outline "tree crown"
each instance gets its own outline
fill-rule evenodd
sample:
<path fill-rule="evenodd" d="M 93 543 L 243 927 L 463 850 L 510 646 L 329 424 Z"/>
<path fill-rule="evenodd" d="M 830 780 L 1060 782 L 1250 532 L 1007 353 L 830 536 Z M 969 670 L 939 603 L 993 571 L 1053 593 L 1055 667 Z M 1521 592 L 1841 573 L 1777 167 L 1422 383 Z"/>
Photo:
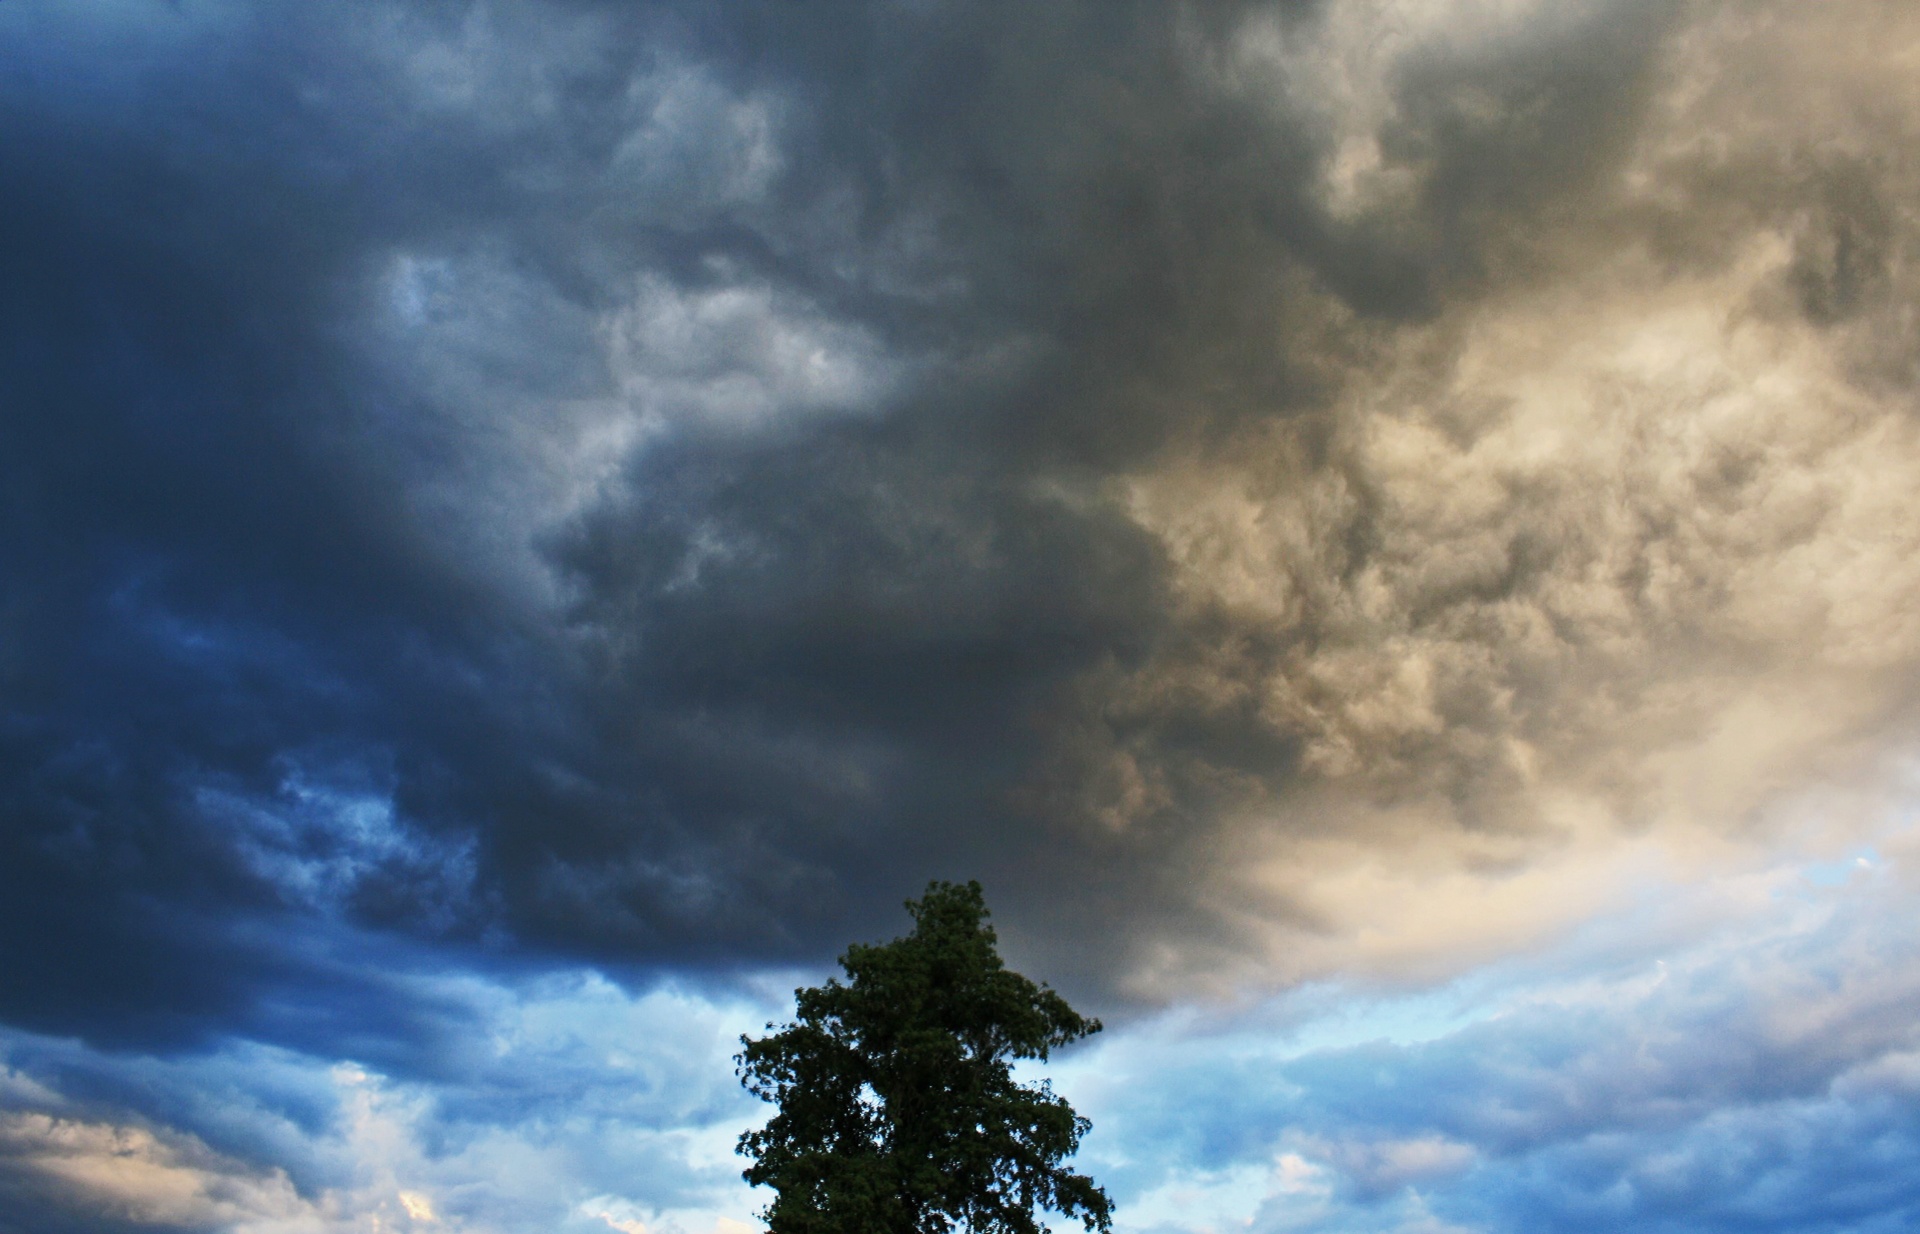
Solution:
<path fill-rule="evenodd" d="M 906 903 L 916 925 L 911 934 L 882 945 L 852 945 L 840 959 L 848 980 L 796 991 L 796 1021 L 757 1039 L 743 1036 L 737 1061 L 743 1085 L 780 1108 L 764 1128 L 742 1135 L 739 1150 L 754 1160 L 743 1176 L 776 1192 L 764 1214 L 772 1234 L 943 1234 L 960 1227 L 972 1234 L 1039 1234 L 1036 1207 L 1079 1217 L 1089 1231 L 1110 1229 L 1111 1202 L 1099 1186 L 1059 1164 L 1074 1153 L 1090 1125 L 1046 1084 L 1020 1086 L 1010 1073 L 1013 1059 L 1047 1059 L 1051 1050 L 1100 1030 L 1053 991 L 1003 967 L 979 884 L 931 883 L 922 899 Z"/>

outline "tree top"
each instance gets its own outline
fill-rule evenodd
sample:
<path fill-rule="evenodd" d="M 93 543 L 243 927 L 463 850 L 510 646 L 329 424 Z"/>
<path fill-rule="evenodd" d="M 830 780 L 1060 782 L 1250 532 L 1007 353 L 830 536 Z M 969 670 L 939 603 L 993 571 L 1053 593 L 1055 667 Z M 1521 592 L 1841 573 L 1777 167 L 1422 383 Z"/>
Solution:
<path fill-rule="evenodd" d="M 772 1234 L 1038 1234 L 1037 1207 L 1079 1217 L 1089 1231 L 1110 1229 L 1111 1201 L 1092 1180 L 1062 1167 L 1091 1125 L 1046 1084 L 1020 1086 L 1010 1074 L 1013 1059 L 1047 1059 L 1052 1049 L 1099 1031 L 1099 1022 L 1078 1015 L 1057 993 L 1003 966 L 980 884 L 933 882 L 920 900 L 906 902 L 915 929 L 887 944 L 850 946 L 840 961 L 847 978 L 796 991 L 796 1021 L 757 1039 L 744 1036 L 737 1060 L 743 1085 L 780 1108 L 764 1128 L 741 1136 L 740 1151 L 755 1160 L 743 1176 L 776 1192 L 764 1214 Z"/>

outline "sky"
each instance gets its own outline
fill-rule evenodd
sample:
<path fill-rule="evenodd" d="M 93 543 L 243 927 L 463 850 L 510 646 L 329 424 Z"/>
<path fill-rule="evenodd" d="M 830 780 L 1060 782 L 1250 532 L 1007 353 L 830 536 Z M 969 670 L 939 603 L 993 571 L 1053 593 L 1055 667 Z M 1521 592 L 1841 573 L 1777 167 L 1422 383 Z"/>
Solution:
<path fill-rule="evenodd" d="M 894 938 L 930 879 L 980 880 L 1008 962 L 1107 1024 L 1044 1070 L 1093 1125 L 1076 1162 L 1114 1196 L 1117 1234 L 1540 1234 L 1600 1230 L 1888 1234 L 1920 1227 L 1920 16 L 1907 0 L 376 0 L 3 0 L 0 50 L 0 1234 L 747 1234 L 762 1227 L 733 1144 L 770 1112 L 739 1089 L 731 1056 L 854 942 Z"/>

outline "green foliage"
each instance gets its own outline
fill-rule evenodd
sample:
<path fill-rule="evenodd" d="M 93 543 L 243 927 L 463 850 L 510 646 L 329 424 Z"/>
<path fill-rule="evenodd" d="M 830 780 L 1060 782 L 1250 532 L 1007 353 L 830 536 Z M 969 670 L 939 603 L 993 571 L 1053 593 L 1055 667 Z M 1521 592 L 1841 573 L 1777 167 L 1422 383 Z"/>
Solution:
<path fill-rule="evenodd" d="M 853 945 L 840 960 L 849 980 L 797 991 L 797 1020 L 759 1040 L 743 1037 L 738 1071 L 748 1090 L 780 1107 L 764 1129 L 743 1134 L 738 1150 L 754 1160 L 744 1178 L 773 1188 L 776 1196 L 764 1213 L 772 1234 L 942 1234 L 961 1227 L 973 1234 L 1037 1234 L 1037 1206 L 1080 1218 L 1088 1230 L 1110 1230 L 1111 1201 L 1092 1180 L 1061 1167 L 1090 1125 L 1046 1084 L 1028 1088 L 1013 1081 L 1012 1059 L 1046 1059 L 1052 1049 L 1100 1030 L 1099 1022 L 1079 1016 L 1059 995 L 1003 967 L 979 884 L 936 883 L 907 907 L 916 924 L 912 934 L 883 945 Z"/>

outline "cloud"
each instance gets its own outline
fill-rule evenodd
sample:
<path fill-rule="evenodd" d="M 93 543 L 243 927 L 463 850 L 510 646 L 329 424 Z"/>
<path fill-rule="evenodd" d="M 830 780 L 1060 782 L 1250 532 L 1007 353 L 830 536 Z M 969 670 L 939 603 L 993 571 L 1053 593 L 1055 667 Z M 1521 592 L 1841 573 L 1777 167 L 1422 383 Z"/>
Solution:
<path fill-rule="evenodd" d="M 683 293 L 655 279 L 644 279 L 631 304 L 613 316 L 610 350 L 622 394 L 648 418 L 685 419 L 737 430 L 763 427 L 782 415 L 867 410 L 888 393 L 890 364 L 871 335 L 821 319 L 806 305 L 779 305 L 768 286 L 723 286 L 710 291 Z"/>
<path fill-rule="evenodd" d="M 1415 997 L 1352 986 L 1332 997 L 1311 993 L 1207 1013 L 1188 1008 L 1124 1029 L 1070 1060 L 1059 1083 L 1094 1121 L 1086 1163 L 1116 1191 L 1123 1227 L 1166 1228 L 1571 1230 L 1607 1225 L 1680 1230 L 1892 1229 L 1911 1219 L 1916 1130 L 1912 1066 L 1911 840 L 1898 824 L 1898 858 L 1876 855 L 1837 882 L 1785 863 L 1758 875 L 1669 886 L 1645 894 L 1637 913 Z"/>
<path fill-rule="evenodd" d="M 662 1231 L 701 1234 L 746 1216 L 752 1204 L 732 1155 L 733 1141 L 761 1112 L 733 1081 L 730 1057 L 740 1034 L 773 1014 L 761 998 L 669 988 L 631 995 L 595 973 L 569 973 L 509 986 L 471 975 L 439 979 L 460 986 L 471 1011 L 431 1077 L 387 1074 L 357 1062 L 229 1040 L 212 1051 L 163 1058 L 96 1051 L 76 1042 L 9 1033 L 0 1109 L 0 1186 L 33 1218 L 23 1228 L 85 1228 L 89 1220 L 126 1223 L 126 1227 L 248 1232 L 388 1229 L 527 1230 L 604 1228 L 606 1217 Z"/>
<path fill-rule="evenodd" d="M 259 1176 L 205 1153 L 203 1145 L 134 1128 L 63 1120 L 37 1114 L 17 1114 L 0 1121 L 0 1148 L 10 1169 L 36 1177 L 46 1188 L 65 1193 L 69 1205 L 141 1226 L 254 1230 L 317 1228 L 315 1213 L 295 1195 L 283 1174 Z"/>
<path fill-rule="evenodd" d="M 321 1053 L 424 1059 L 453 1011 L 386 975 L 443 946 L 508 967 L 546 957 L 685 972 L 809 961 L 893 926 L 899 900 L 935 876 L 983 876 L 1017 961 L 1106 1007 L 1349 973 L 1436 980 L 1625 904 L 1649 873 L 1752 866 L 1798 803 L 1848 787 L 1869 800 L 1910 737 L 1913 628 L 1909 121 L 1906 10 L 1867 2 L 1800 10 L 1599 0 L 1590 4 L 1347 4 L 810 6 L 380 5 L 353 21 L 307 7 L 117 6 L 106 25 L 64 9 L 7 9 L 0 35 L 38 67 L 5 85 L 5 321 L 0 656 L 5 930 L 10 1024 L 125 1044 L 216 1040 L 235 1030 Z"/>
<path fill-rule="evenodd" d="M 1121 1026 L 1069 1070 L 1133 1229 L 1892 1229 L 1911 1222 L 1913 1056 L 1907 879 L 1915 624 L 1915 13 L 1894 0 L 1720 4 L 1676 0 L 1098 3 L 379 3 L 360 5 L 0 4 L 0 464 L 0 1208 L 19 1229 L 614 1229 L 723 1234 L 751 1210 L 730 1144 L 754 1114 L 729 1079 L 734 1035 L 778 1013 L 768 976 L 901 929 L 899 903 L 934 877 L 983 878 L 1011 961 Z"/>
<path fill-rule="evenodd" d="M 1483 942 L 1524 942 L 1601 904 L 1605 884 L 1572 871 L 1622 861 L 1624 834 L 1697 853 L 1704 833 L 1756 837 L 1769 810 L 1808 785 L 1859 782 L 1911 741 L 1912 581 L 1905 509 L 1914 456 L 1906 380 L 1868 376 L 1886 337 L 1905 337 L 1894 284 L 1906 274 L 1883 201 L 1905 197 L 1910 170 L 1865 153 L 1889 117 L 1852 83 L 1900 76 L 1898 52 L 1856 57 L 1844 86 L 1815 60 L 1786 68 L 1798 48 L 1852 46 L 1853 28 L 1805 16 L 1765 23 L 1698 11 L 1671 27 L 1659 5 L 1543 12 L 1503 6 L 1495 23 L 1396 27 L 1362 49 L 1340 50 L 1358 19 L 1335 17 L 1302 44 L 1273 24 L 1251 26 L 1221 79 L 1240 94 L 1314 60 L 1374 128 L 1379 201 L 1360 201 L 1347 154 L 1324 164 L 1337 225 L 1420 253 L 1434 293 L 1418 320 L 1386 329 L 1336 286 L 1298 291 L 1293 315 L 1319 324 L 1275 343 L 1305 349 L 1334 390 L 1291 415 L 1252 416 L 1213 437 L 1196 434 L 1105 482 L 1167 560 L 1173 628 L 1143 665 L 1105 668 L 1083 685 L 1088 722 L 1058 752 L 1059 799 L 1093 831 L 1183 831 L 1214 907 L 1238 926 L 1226 947 L 1301 976 L 1474 952 L 1445 922 L 1471 915 Z M 1207 951 L 1172 947 L 1146 963 L 1144 985 L 1178 986 Z M 1766 63 L 1823 100 L 1809 113 L 1775 76 L 1730 66 Z"/>

